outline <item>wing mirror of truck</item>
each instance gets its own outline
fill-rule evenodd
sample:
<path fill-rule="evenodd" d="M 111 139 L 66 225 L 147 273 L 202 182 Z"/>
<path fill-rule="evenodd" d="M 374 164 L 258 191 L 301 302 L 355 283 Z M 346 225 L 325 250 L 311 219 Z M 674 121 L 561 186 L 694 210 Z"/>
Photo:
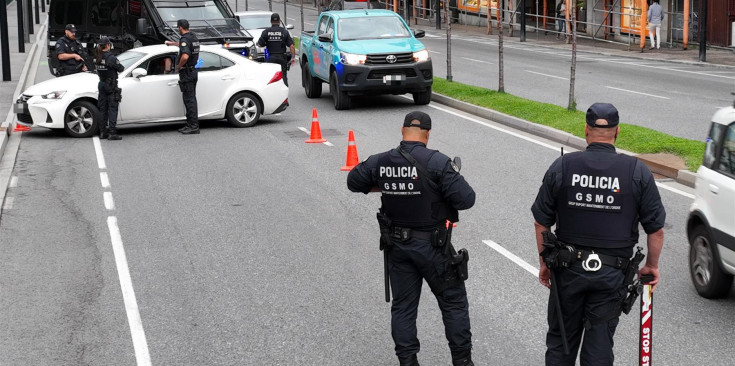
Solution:
<path fill-rule="evenodd" d="M 425 31 L 423 30 L 414 30 L 414 37 L 417 38 L 421 38 L 425 36 Z"/>
<path fill-rule="evenodd" d="M 136 28 L 136 33 L 139 35 L 144 35 L 148 34 L 149 25 L 147 19 L 143 18 L 139 18 L 137 19 Z"/>
<path fill-rule="evenodd" d="M 319 41 L 324 42 L 331 42 L 333 41 L 332 34 L 330 33 L 323 33 L 325 34 L 320 34 L 318 37 Z"/>
<path fill-rule="evenodd" d="M 139 78 L 147 75 L 147 70 L 143 68 L 137 68 L 132 71 L 132 76 L 137 79 L 139 79 Z"/>

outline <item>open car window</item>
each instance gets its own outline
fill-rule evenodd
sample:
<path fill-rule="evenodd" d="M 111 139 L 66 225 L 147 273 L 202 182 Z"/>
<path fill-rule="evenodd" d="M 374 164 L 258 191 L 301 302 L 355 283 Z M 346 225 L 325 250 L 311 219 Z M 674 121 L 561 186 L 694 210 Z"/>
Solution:
<path fill-rule="evenodd" d="M 147 65 L 140 65 L 145 68 L 147 72 L 147 75 L 161 75 L 174 73 L 175 61 L 176 56 L 173 52 L 172 54 L 161 55 L 153 57 L 147 61 Z"/>

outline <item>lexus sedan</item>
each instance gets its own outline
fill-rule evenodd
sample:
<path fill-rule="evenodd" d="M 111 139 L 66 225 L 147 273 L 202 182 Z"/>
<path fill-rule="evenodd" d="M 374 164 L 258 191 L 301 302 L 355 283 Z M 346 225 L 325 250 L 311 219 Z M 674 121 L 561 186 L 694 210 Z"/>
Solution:
<path fill-rule="evenodd" d="M 257 123 L 262 115 L 279 113 L 288 107 L 288 88 L 284 83 L 279 65 L 258 63 L 226 50 L 218 46 L 202 46 L 196 67 L 198 71 L 197 95 L 199 120 L 225 119 L 234 127 L 250 127 Z M 180 121 L 185 120 L 185 111 L 176 73 L 171 72 L 178 50 L 176 46 L 154 45 L 129 50 L 117 56 L 125 68 L 120 74 L 118 84 L 122 91 L 122 100 L 119 108 L 118 125 Z M 39 126 L 54 129 L 64 129 L 70 137 L 89 137 L 96 133 L 100 124 L 100 114 L 97 108 L 97 93 L 98 76 L 90 71 L 48 80 L 30 87 L 19 96 L 14 106 L 19 123 L 28 126 Z"/>

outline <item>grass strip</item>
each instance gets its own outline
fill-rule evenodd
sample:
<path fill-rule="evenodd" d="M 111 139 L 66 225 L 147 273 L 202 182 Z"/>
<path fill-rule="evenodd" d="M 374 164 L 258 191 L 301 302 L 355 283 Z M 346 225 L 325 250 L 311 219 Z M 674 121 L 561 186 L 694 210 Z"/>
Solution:
<path fill-rule="evenodd" d="M 551 104 L 538 102 L 480 87 L 468 85 L 435 77 L 433 85 L 433 91 L 461 101 L 487 108 L 535 123 L 551 127 L 584 138 L 585 111 L 570 111 L 563 107 Z M 672 136 L 649 128 L 624 123 L 620 123 L 621 130 L 615 145 L 619 148 L 640 154 L 663 153 L 671 153 L 684 159 L 689 170 L 695 171 L 701 163 L 705 147 L 705 142 Z"/>

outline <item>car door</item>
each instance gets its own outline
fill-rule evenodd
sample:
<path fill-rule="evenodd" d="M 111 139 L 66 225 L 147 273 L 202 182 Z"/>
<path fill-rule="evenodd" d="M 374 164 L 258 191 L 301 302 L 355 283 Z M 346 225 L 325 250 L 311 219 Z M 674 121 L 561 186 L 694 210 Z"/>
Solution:
<path fill-rule="evenodd" d="M 329 71 L 332 59 L 331 58 L 333 46 L 333 42 L 328 42 L 319 40 L 318 36 L 324 34 L 329 34 L 334 35 L 334 26 L 333 19 L 328 16 L 323 16 L 320 20 L 317 30 L 317 34 L 314 39 L 314 43 L 312 46 L 312 57 L 314 61 L 314 73 L 325 80 L 329 80 Z"/>
<path fill-rule="evenodd" d="M 233 61 L 212 52 L 201 51 L 199 55 L 199 60 L 197 64 L 198 74 L 197 90 L 198 113 L 201 118 L 216 117 L 221 115 L 228 100 L 230 91 L 237 78 L 236 73 L 238 69 Z"/>
<path fill-rule="evenodd" d="M 184 119 L 185 111 L 181 92 L 178 85 L 178 73 L 139 76 L 137 78 L 130 75 L 119 80 L 119 86 L 122 90 L 122 99 L 120 105 L 120 123 L 148 121 L 152 122 L 166 120 Z M 144 61 L 137 69 L 143 69 L 148 71 L 148 61 Z"/>
<path fill-rule="evenodd" d="M 712 214 L 709 218 L 717 243 L 730 250 L 730 253 L 720 250 L 721 259 L 731 267 L 735 267 L 735 121 L 725 129 L 719 155 L 719 160 L 714 167 L 714 171 L 707 181 L 707 189 L 711 195 Z"/>

